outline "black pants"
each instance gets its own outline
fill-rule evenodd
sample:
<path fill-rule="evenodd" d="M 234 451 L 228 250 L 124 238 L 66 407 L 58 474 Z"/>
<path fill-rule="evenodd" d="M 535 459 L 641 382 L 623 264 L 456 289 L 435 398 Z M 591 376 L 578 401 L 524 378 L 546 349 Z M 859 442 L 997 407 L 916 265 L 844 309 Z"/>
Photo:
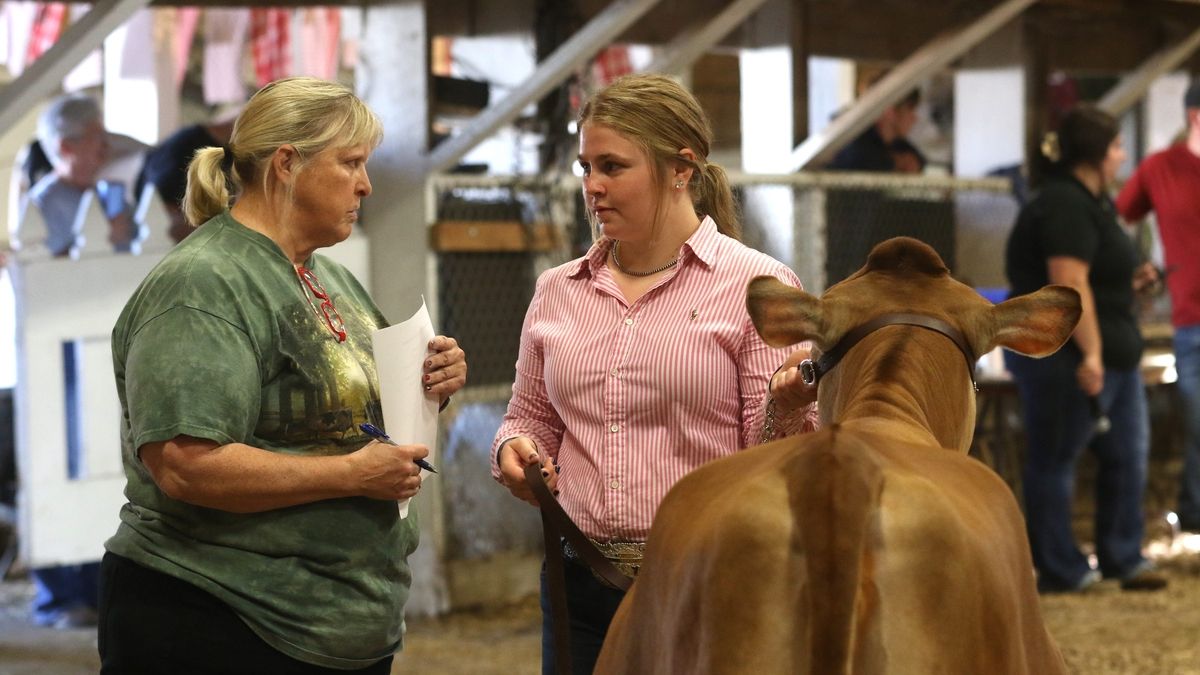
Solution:
<path fill-rule="evenodd" d="M 366 675 L 389 675 L 393 660 L 390 656 L 364 669 L 349 671 L 324 668 L 296 660 L 276 650 L 261 639 L 225 604 L 210 594 L 188 583 L 144 567 L 117 555 L 106 553 L 101 563 L 101 570 L 98 644 L 102 675 L 325 675 L 355 673 Z M 321 608 L 314 605 L 312 612 L 320 612 Z"/>
<path fill-rule="evenodd" d="M 593 671 L 609 626 L 625 593 L 605 585 L 596 579 L 588 568 L 582 563 L 567 559 L 563 564 L 570 628 L 570 650 L 572 675 L 590 675 Z M 553 638 L 553 623 L 547 590 L 545 565 L 543 564 L 541 579 L 541 604 L 543 616 L 542 651 L 542 675 L 569 675 L 555 672 L 555 652 Z"/>

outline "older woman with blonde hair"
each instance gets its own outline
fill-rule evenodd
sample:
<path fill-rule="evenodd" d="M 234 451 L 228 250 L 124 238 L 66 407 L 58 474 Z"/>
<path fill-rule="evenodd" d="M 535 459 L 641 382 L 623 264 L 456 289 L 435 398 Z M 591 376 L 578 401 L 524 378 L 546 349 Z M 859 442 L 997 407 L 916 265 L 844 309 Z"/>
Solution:
<path fill-rule="evenodd" d="M 226 147 L 199 150 L 189 168 L 185 213 L 197 230 L 167 255 L 136 290 L 114 327 L 112 348 L 122 412 L 127 502 L 103 560 L 99 645 L 103 673 L 387 673 L 403 634 L 403 608 L 412 578 L 406 559 L 418 543 L 415 518 L 401 518 L 395 501 L 417 494 L 424 447 L 381 444 L 360 431 L 360 423 L 382 424 L 379 387 L 371 347 L 371 333 L 388 322 L 351 273 L 315 251 L 347 238 L 371 189 L 365 165 L 383 135 L 378 118 L 344 86 L 311 78 L 292 78 L 267 85 L 248 102 Z M 428 396 L 444 399 L 465 384 L 466 360 L 454 340 L 440 335 L 431 342 L 423 379 Z"/>

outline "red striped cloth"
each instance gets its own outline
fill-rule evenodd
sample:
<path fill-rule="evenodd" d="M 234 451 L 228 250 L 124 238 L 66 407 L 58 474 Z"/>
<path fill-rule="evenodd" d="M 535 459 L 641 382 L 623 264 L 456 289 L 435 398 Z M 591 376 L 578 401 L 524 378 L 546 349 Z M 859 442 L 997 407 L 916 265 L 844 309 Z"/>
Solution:
<path fill-rule="evenodd" d="M 257 86 L 261 88 L 273 81 L 291 75 L 291 53 L 290 34 L 291 10 L 283 8 L 256 8 L 251 10 L 251 38 L 252 56 L 256 77 Z"/>
<path fill-rule="evenodd" d="M 29 40 L 27 44 L 25 66 L 27 67 L 52 47 L 61 35 L 66 24 L 68 13 L 68 3 L 50 2 L 39 5 L 33 24 Z"/>
<path fill-rule="evenodd" d="M 316 77 L 329 80 L 337 79 L 338 51 L 341 40 L 341 9 L 337 7 L 315 7 L 299 10 L 302 14 L 298 41 L 296 74 Z"/>
<path fill-rule="evenodd" d="M 176 9 L 176 26 L 171 38 L 171 48 L 174 59 L 174 85 L 177 91 L 181 88 L 187 71 L 189 54 L 192 46 L 202 11 L 197 7 L 181 7 Z"/>
<path fill-rule="evenodd" d="M 629 57 L 629 51 L 627 45 L 613 45 L 601 51 L 594 60 L 592 66 L 594 83 L 597 88 L 603 87 L 624 75 L 632 73 L 633 69 Z"/>
<path fill-rule="evenodd" d="M 715 223 L 707 217 L 681 250 L 679 265 L 646 295 L 628 307 L 605 263 L 611 241 L 601 239 L 584 257 L 548 271 L 540 277 L 524 323 L 512 397 L 492 449 L 493 476 L 499 476 L 494 450 L 505 440 L 519 434 L 533 438 L 539 450 L 557 458 L 561 471 L 558 483 L 561 504 L 580 528 L 594 539 L 644 541 L 659 503 L 673 484 L 699 465 L 757 443 L 763 422 L 763 406 L 768 380 L 790 351 L 768 347 L 756 333 L 745 309 L 746 283 L 756 275 L 772 275 L 796 287 L 800 280 L 783 264 L 718 233 Z M 801 415 L 800 430 L 816 429 L 818 422 L 815 404 Z"/>

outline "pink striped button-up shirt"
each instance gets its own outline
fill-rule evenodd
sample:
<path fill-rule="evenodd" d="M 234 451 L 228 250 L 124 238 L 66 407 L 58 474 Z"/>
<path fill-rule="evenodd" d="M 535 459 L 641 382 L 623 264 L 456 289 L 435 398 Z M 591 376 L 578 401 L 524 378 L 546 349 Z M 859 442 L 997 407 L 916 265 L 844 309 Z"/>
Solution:
<path fill-rule="evenodd" d="M 644 541 L 659 503 L 678 479 L 703 464 L 757 443 L 761 431 L 767 384 L 790 350 L 769 348 L 757 334 L 745 309 L 747 282 L 756 275 L 771 275 L 799 288 L 799 278 L 783 264 L 718 232 L 714 222 L 707 217 L 680 250 L 678 265 L 647 293 L 631 305 L 626 302 L 605 263 L 611 241 L 602 239 L 584 257 L 541 274 L 523 325 L 513 395 L 492 449 L 493 476 L 499 476 L 494 450 L 507 439 L 523 435 L 532 438 L 541 453 L 556 457 L 561 471 L 558 481 L 561 505 L 586 535 L 598 540 Z M 815 404 L 794 418 L 790 428 L 816 429 Z"/>

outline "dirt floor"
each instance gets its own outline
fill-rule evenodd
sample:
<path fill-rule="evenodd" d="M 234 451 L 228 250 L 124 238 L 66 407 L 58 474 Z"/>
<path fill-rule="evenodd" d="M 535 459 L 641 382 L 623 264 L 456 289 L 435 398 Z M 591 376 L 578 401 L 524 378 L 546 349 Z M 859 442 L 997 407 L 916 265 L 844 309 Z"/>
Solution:
<path fill-rule="evenodd" d="M 1112 582 L 1102 582 L 1096 590 L 1077 596 L 1043 596 L 1043 607 L 1049 628 L 1058 641 L 1074 673 L 1092 675 L 1200 675 L 1200 535 L 1153 542 L 1149 551 L 1172 580 L 1164 593 L 1124 593 Z M 540 615 L 534 598 L 513 606 L 481 612 L 460 612 L 442 618 L 411 621 L 406 650 L 396 658 L 394 675 L 534 675 L 539 672 Z M 93 675 L 98 669 L 94 631 L 58 631 L 29 627 L 24 618 L 31 590 L 27 581 L 17 579 L 0 583 L 0 675 Z"/>

